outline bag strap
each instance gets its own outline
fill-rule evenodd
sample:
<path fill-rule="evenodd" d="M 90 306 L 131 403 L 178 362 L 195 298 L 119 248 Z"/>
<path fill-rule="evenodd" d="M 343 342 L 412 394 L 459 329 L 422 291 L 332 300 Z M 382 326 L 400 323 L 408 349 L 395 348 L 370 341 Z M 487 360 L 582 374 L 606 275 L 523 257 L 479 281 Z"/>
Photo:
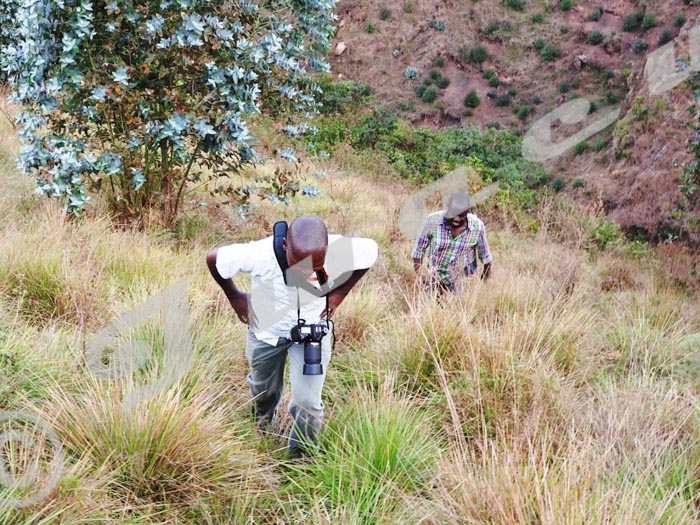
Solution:
<path fill-rule="evenodd" d="M 286 237 L 288 229 L 288 225 L 286 221 L 279 221 L 274 224 L 273 229 L 273 247 L 276 259 L 281 270 L 286 285 L 287 281 L 286 271 L 289 267 L 285 251 L 283 248 L 283 242 Z"/>

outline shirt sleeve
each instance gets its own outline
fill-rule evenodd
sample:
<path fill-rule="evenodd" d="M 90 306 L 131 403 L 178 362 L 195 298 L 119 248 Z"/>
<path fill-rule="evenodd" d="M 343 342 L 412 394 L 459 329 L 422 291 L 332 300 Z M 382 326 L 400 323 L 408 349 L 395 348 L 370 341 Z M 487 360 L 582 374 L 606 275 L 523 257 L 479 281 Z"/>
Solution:
<path fill-rule="evenodd" d="M 426 249 L 428 246 L 432 236 L 432 223 L 429 216 L 424 221 L 419 234 L 416 240 L 412 254 L 413 259 L 422 259 Z"/>
<path fill-rule="evenodd" d="M 478 236 L 477 243 L 477 251 L 479 259 L 481 260 L 483 264 L 491 263 L 492 259 L 488 243 L 486 236 L 485 227 L 482 223 Z"/>
<path fill-rule="evenodd" d="M 249 243 L 237 244 L 233 244 L 220 247 L 217 251 L 216 268 L 220 275 L 226 279 L 231 278 L 240 273 L 254 273 L 256 261 L 261 248 L 260 243 L 264 241 L 254 241 Z"/>

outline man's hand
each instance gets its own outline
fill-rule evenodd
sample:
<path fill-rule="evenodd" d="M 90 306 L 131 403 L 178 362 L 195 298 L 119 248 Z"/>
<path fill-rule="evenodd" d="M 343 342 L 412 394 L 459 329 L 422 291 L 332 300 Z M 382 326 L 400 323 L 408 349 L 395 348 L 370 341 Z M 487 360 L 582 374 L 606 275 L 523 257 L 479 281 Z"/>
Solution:
<path fill-rule="evenodd" d="M 230 298 L 229 301 L 241 322 L 248 324 L 249 320 L 249 294 L 241 292 L 233 298 Z"/>
<path fill-rule="evenodd" d="M 342 302 L 345 298 L 345 295 L 341 293 L 334 293 L 337 291 L 334 291 L 328 294 L 328 310 L 324 309 L 321 315 L 321 319 L 331 319 L 336 309 Z"/>
<path fill-rule="evenodd" d="M 481 275 L 481 279 L 485 282 L 487 281 L 490 275 L 491 267 L 491 263 L 486 263 L 485 265 L 484 263 L 483 271 Z"/>

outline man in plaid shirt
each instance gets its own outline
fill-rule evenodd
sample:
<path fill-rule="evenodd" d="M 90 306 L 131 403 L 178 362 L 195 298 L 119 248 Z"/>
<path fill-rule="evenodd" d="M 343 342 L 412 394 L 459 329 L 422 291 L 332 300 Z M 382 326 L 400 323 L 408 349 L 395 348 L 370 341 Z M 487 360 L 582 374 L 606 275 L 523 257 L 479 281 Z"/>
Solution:
<path fill-rule="evenodd" d="M 489 278 L 492 258 L 489 249 L 483 222 L 475 215 L 467 212 L 470 206 L 469 196 L 463 192 L 458 192 L 451 195 L 447 210 L 430 214 L 423 223 L 412 254 L 415 272 L 420 272 L 423 256 L 428 250 L 428 265 L 429 273 L 428 282 L 442 290 L 455 291 L 457 279 L 462 272 L 469 277 L 477 272 L 477 257 L 482 261 L 483 267 L 481 278 L 485 280 Z"/>

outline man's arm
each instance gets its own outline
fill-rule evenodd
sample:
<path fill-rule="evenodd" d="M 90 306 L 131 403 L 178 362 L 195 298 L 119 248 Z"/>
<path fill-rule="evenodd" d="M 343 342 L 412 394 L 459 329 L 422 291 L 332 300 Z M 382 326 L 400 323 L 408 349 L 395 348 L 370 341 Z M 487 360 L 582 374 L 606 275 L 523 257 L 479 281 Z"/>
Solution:
<path fill-rule="evenodd" d="M 369 269 L 369 268 L 354 270 L 349 279 L 337 288 L 328 293 L 328 318 L 332 317 L 336 309 L 343 301 L 353 287 Z M 326 318 L 326 312 L 325 309 L 321 316 L 322 318 Z"/>
<path fill-rule="evenodd" d="M 432 225 L 428 217 L 421 226 L 421 230 L 416 240 L 412 254 L 414 269 L 416 273 L 420 272 L 422 259 L 432 237 Z"/>
<path fill-rule="evenodd" d="M 215 248 L 207 253 L 206 258 L 207 265 L 210 272 L 215 281 L 219 284 L 237 315 L 240 321 L 247 324 L 249 320 L 248 302 L 249 298 L 249 294 L 241 291 L 237 288 L 231 278 L 223 278 L 216 267 L 216 263 L 218 248 Z"/>
<path fill-rule="evenodd" d="M 482 280 L 487 281 L 490 275 L 492 258 L 490 252 L 484 226 L 482 224 L 479 234 L 477 244 L 477 250 L 479 259 L 483 262 L 483 270 L 481 276 L 480 276 Z"/>

